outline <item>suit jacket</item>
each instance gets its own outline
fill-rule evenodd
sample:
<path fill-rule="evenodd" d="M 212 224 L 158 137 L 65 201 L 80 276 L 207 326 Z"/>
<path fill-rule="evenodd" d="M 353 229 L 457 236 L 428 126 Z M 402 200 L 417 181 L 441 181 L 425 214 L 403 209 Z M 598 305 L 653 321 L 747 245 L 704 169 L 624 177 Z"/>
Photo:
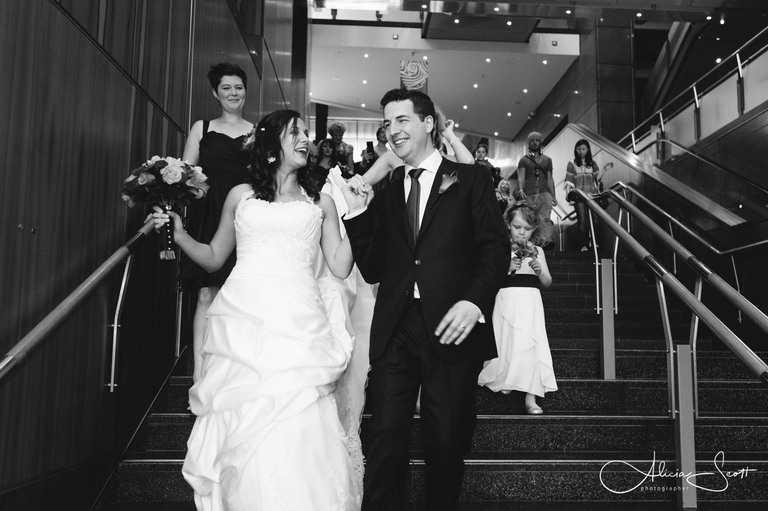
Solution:
<path fill-rule="evenodd" d="M 450 363 L 485 361 L 497 356 L 491 320 L 495 296 L 508 269 L 511 255 L 509 238 L 497 205 L 491 183 L 486 173 L 475 166 L 455 163 L 443 159 L 430 192 L 416 245 L 407 222 L 404 189 L 404 167 L 395 168 L 391 183 L 370 203 L 366 212 L 344 221 L 358 267 L 367 283 L 380 283 L 374 310 L 370 341 L 370 360 L 375 361 L 384 351 L 402 314 L 412 297 L 415 282 L 417 282 L 428 331 L 433 332 L 449 309 L 459 300 L 468 300 L 479 307 L 487 320 L 485 324 L 478 323 L 461 345 L 441 345 L 437 336 L 431 334 L 431 341 L 440 359 Z M 441 182 L 450 182 L 453 172 L 458 179 L 443 192 L 439 193 Z"/>

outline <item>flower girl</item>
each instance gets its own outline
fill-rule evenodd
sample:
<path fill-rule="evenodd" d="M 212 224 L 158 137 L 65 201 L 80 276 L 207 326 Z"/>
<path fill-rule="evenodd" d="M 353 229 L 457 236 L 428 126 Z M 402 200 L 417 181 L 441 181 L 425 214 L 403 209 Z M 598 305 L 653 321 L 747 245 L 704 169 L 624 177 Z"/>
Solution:
<path fill-rule="evenodd" d="M 504 215 L 510 227 L 512 243 L 512 256 L 509 274 L 496 296 L 492 320 L 499 357 L 486 362 L 478 378 L 479 385 L 484 385 L 493 391 L 508 394 L 513 390 L 525 392 L 525 409 L 528 414 L 539 415 L 543 413 L 536 401 L 536 396 L 543 397 L 545 393 L 557 390 L 546 330 L 543 305 L 539 289 L 551 285 L 552 279 L 547 266 L 543 249 L 535 244 L 540 243 L 540 232 L 537 208 L 526 201 L 521 201 L 514 204 Z"/>

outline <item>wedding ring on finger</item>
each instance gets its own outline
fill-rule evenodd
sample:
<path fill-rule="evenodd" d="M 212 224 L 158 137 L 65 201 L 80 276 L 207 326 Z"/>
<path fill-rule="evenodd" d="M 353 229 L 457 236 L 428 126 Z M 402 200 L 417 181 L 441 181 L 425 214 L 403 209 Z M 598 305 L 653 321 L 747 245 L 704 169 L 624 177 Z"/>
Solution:
<path fill-rule="evenodd" d="M 466 326 L 462 324 L 458 325 L 458 328 L 463 330 L 464 328 L 465 330 Z"/>

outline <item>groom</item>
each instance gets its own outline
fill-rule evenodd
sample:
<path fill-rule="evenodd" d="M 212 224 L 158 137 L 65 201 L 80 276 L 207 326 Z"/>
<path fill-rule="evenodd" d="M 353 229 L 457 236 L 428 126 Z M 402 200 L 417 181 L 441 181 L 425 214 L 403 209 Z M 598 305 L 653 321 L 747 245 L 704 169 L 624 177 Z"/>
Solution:
<path fill-rule="evenodd" d="M 408 461 L 408 439 L 416 401 L 421 387 L 421 426 L 426 465 L 426 510 L 456 510 L 464 472 L 463 457 L 469 452 L 476 419 L 475 396 L 478 375 L 484 361 L 498 356 L 490 322 L 495 295 L 510 262 L 510 245 L 487 173 L 473 166 L 454 163 L 442 158 L 436 147 L 441 143 L 432 99 L 417 90 L 393 89 L 383 97 L 384 126 L 389 144 L 406 165 L 395 170 L 391 183 L 374 200 L 352 183 L 343 190 L 350 209 L 344 221 L 356 262 L 367 283 L 380 282 L 371 329 L 370 350 L 371 370 L 367 392 L 373 417 L 368 433 L 363 510 L 397 511 L 404 508 L 404 493 Z"/>

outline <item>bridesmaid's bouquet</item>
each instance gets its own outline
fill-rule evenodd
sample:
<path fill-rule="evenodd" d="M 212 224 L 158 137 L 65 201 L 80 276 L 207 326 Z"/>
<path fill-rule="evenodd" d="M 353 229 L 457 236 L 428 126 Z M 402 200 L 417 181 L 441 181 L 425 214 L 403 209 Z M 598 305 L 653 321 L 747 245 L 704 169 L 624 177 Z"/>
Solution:
<path fill-rule="evenodd" d="M 538 254 L 535 247 L 531 242 L 526 240 L 522 238 L 517 238 L 512 241 L 511 246 L 512 252 L 512 256 L 522 260 L 527 257 L 537 258 Z"/>
<path fill-rule="evenodd" d="M 131 171 L 130 175 L 124 180 L 122 188 L 122 199 L 131 207 L 137 204 L 157 205 L 167 211 L 171 210 L 179 206 L 188 205 L 192 200 L 204 197 L 209 187 L 206 182 L 207 178 L 200 167 L 191 165 L 177 158 L 153 156 L 150 160 Z M 169 222 L 161 233 L 161 244 L 160 259 L 175 259 L 175 254 L 173 250 L 172 227 Z"/>

